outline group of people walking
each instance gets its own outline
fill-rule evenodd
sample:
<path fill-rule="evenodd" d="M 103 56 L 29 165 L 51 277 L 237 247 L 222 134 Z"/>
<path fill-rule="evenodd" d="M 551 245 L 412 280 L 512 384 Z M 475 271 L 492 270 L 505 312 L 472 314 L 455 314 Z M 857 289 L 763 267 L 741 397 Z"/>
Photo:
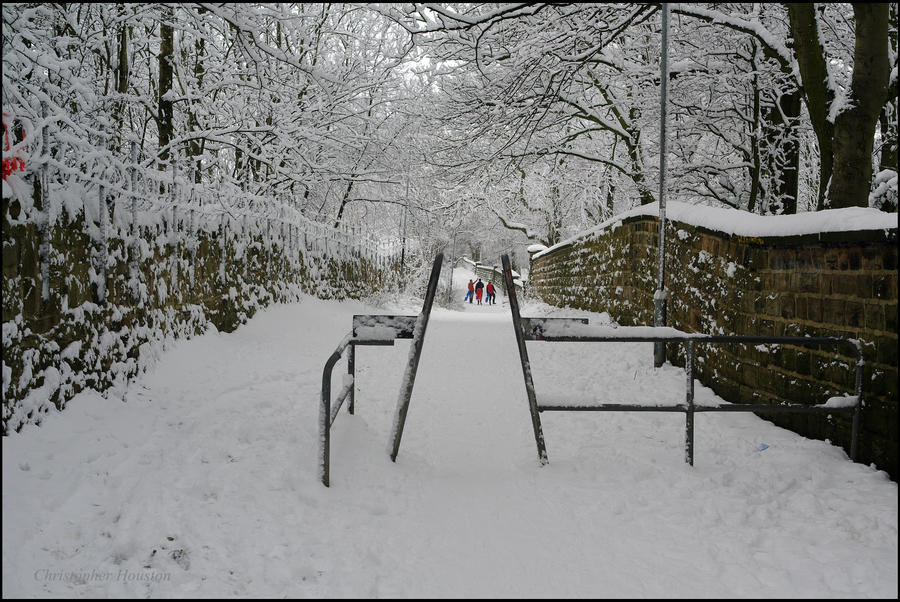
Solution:
<path fill-rule="evenodd" d="M 473 298 L 476 300 L 478 305 L 482 305 L 482 298 L 486 291 L 485 304 L 496 305 L 496 291 L 492 281 L 488 281 L 486 287 L 480 278 L 475 283 L 470 279 L 467 286 L 468 290 L 464 301 L 473 302 Z"/>

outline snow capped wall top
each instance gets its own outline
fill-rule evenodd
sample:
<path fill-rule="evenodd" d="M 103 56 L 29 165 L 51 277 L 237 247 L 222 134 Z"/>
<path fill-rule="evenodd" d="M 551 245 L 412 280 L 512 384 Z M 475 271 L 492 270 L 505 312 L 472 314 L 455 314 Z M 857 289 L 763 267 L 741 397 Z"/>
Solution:
<path fill-rule="evenodd" d="M 671 201 L 666 204 L 666 219 L 738 236 L 758 237 L 791 236 L 831 232 L 898 229 L 898 214 L 885 212 L 874 208 L 855 207 L 785 215 L 759 215 L 736 209 L 715 207 Z M 633 208 L 535 255 L 536 258 L 573 242 L 602 232 L 610 227 L 614 227 L 625 219 L 642 215 L 659 216 L 658 201 Z"/>

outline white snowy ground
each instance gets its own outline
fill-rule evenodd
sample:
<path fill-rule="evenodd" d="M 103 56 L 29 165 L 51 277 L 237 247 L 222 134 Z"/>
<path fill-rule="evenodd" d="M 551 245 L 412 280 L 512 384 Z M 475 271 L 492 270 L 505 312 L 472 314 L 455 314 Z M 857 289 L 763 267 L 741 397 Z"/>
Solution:
<path fill-rule="evenodd" d="M 388 458 L 390 432 L 409 342 L 358 349 L 357 414 L 340 413 L 333 428 L 330 489 L 318 481 L 318 403 L 323 363 L 349 329 L 352 313 L 419 313 L 420 300 L 388 308 L 306 299 L 300 304 L 268 308 L 233 334 L 209 333 L 166 350 L 155 369 L 127 390 L 127 404 L 86 391 L 62 413 L 3 439 L 3 597 L 11 597 L 773 597 L 898 597 L 898 487 L 884 473 L 850 461 L 838 447 L 804 438 L 748 414 L 704 413 L 696 416 L 695 467 L 683 460 L 684 415 L 665 413 L 543 413 L 542 417 L 550 464 L 539 467 L 508 305 L 501 296 L 496 306 L 460 305 L 469 272 L 457 271 L 455 309 L 435 308 L 430 321 L 397 463 Z M 602 401 L 682 401 L 684 373 L 674 366 L 652 369 L 652 344 L 570 344 L 529 342 L 538 395 L 599 391 Z M 522 315 L 590 315 L 529 303 Z M 697 384 L 698 402 L 710 401 L 713 393 Z M 339 389 L 345 363 L 335 368 L 335 390 Z"/>

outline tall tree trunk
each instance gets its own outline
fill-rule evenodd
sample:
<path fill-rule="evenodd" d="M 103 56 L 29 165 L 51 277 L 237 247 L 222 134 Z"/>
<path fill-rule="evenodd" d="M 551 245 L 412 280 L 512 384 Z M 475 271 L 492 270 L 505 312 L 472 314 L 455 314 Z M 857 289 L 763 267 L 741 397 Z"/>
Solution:
<path fill-rule="evenodd" d="M 799 177 L 800 151 L 798 125 L 802 107 L 800 91 L 795 88 L 790 91 L 775 88 L 776 104 L 762 102 L 762 93 L 757 75 L 754 74 L 752 94 L 753 134 L 750 138 L 750 150 L 748 158 L 751 187 L 747 210 L 753 212 L 757 207 L 761 213 L 775 213 L 796 214 L 799 192 Z M 755 74 L 761 68 L 757 59 L 765 52 L 754 39 L 752 43 L 753 55 L 750 65 Z M 768 187 L 761 186 L 761 180 L 765 177 Z M 782 64 L 782 72 L 787 72 L 786 67 Z"/>
<path fill-rule="evenodd" d="M 632 171 L 632 179 L 638 189 L 641 205 L 651 204 L 657 200 L 645 179 L 644 170 L 640 149 L 640 140 L 641 132 L 635 129 L 632 125 L 637 120 L 637 113 L 635 109 L 631 109 L 629 116 L 631 121 L 627 123 L 620 119 L 620 122 L 625 130 L 630 135 L 630 139 L 624 139 L 626 150 L 631 161 Z M 617 115 L 619 111 L 614 111 Z"/>
<path fill-rule="evenodd" d="M 356 180 L 350 179 L 344 194 L 342 198 L 334 225 L 334 227 L 336 230 L 339 226 L 346 206 L 349 201 L 351 192 Z"/>
<path fill-rule="evenodd" d="M 748 175 L 750 183 L 750 187 L 747 211 L 754 212 L 760 192 L 761 160 L 759 132 L 761 127 L 761 104 L 760 99 L 761 95 L 758 78 L 755 57 L 751 62 L 751 67 L 754 71 L 752 78 L 751 104 L 752 108 L 751 134 L 749 138 L 750 142 L 750 150 L 744 157 L 748 164 Z M 757 52 L 757 46 L 756 42 L 751 42 L 753 50 L 754 58 Z"/>
<path fill-rule="evenodd" d="M 236 180 L 240 179 L 244 174 L 244 163 L 243 152 L 241 148 L 237 145 L 234 147 L 235 161 L 232 177 Z"/>
<path fill-rule="evenodd" d="M 117 49 L 116 54 L 117 58 L 115 72 L 115 90 L 119 97 L 114 101 L 113 118 L 113 123 L 118 125 L 118 135 L 111 145 L 111 149 L 119 153 L 123 148 L 121 136 L 123 120 L 122 115 L 125 103 L 122 96 L 127 93 L 129 77 L 128 38 L 129 28 L 125 19 L 125 8 L 124 4 L 118 4 L 118 13 L 122 19 L 117 36 Z"/>
<path fill-rule="evenodd" d="M 872 177 L 872 161 L 875 127 L 886 96 L 890 68 L 888 54 L 888 4 L 884 3 L 853 4 L 856 30 L 852 79 L 848 101 L 845 108 L 835 116 L 834 133 L 834 172 L 828 194 L 827 203 L 834 208 L 858 206 L 867 207 Z"/>
<path fill-rule="evenodd" d="M 897 58 L 898 44 L 898 35 L 897 28 L 889 29 L 889 45 L 895 62 L 891 70 L 891 78 L 889 82 L 886 98 L 879 117 L 881 137 L 881 153 L 879 165 L 879 170 L 891 170 L 898 171 L 898 98 L 897 94 L 898 76 L 898 62 Z M 898 3 L 890 3 L 889 8 L 889 22 L 896 24 L 898 20 Z M 897 199 L 895 195 L 889 207 L 882 207 L 887 211 L 897 211 Z"/>
<path fill-rule="evenodd" d="M 205 41 L 204 37 L 199 37 L 194 43 L 195 54 L 193 70 L 197 88 L 197 93 L 202 93 L 203 88 L 205 51 Z M 201 156 L 204 149 L 203 142 L 193 138 L 188 144 L 187 149 L 188 160 L 193 166 L 194 182 L 198 184 L 202 182 L 202 161 Z M 200 126 L 195 107 L 197 101 L 191 101 L 191 106 L 188 111 L 188 127 L 190 132 L 196 132 L 200 130 Z M 200 6 L 197 10 L 197 15 L 205 15 L 206 9 Z"/>
<path fill-rule="evenodd" d="M 799 186 L 800 147 L 797 126 L 801 111 L 802 105 L 799 91 L 781 93 L 776 101 L 778 106 L 769 104 L 762 107 L 762 123 L 763 143 L 769 151 L 766 157 L 766 163 L 763 169 L 769 173 L 771 185 L 767 191 L 761 207 L 770 213 L 793 214 L 797 213 L 797 201 Z"/>
<path fill-rule="evenodd" d="M 897 119 L 897 107 L 895 98 L 894 102 L 886 103 L 879 117 L 881 125 L 882 139 L 882 144 L 880 162 L 880 169 L 892 169 L 897 170 L 898 164 L 898 142 Z"/>
<path fill-rule="evenodd" d="M 162 12 L 160 26 L 159 76 L 157 125 L 158 129 L 158 157 L 161 163 L 161 169 L 166 169 L 165 163 L 169 160 L 170 154 L 168 147 L 173 136 L 173 102 L 165 97 L 172 89 L 173 77 L 173 62 L 174 58 L 173 45 L 173 11 L 171 6 Z"/>
<path fill-rule="evenodd" d="M 815 5 L 811 3 L 788 3 L 787 6 L 794 51 L 802 79 L 803 91 L 812 126 L 818 142 L 820 155 L 819 186 L 817 205 L 817 210 L 825 209 L 825 196 L 832 178 L 834 157 L 833 153 L 834 125 L 828 118 L 830 109 L 834 101 L 834 91 L 828 86 L 828 75 L 824 48 L 819 38 L 815 14 Z"/>

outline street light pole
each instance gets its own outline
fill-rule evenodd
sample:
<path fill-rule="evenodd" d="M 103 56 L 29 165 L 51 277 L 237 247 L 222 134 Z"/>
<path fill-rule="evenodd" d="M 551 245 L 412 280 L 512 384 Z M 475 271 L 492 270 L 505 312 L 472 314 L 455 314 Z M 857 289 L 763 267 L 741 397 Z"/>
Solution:
<path fill-rule="evenodd" d="M 667 90 L 668 78 L 668 40 L 669 18 L 669 3 L 662 3 L 661 79 L 660 156 L 659 189 L 659 233 L 658 256 L 658 271 L 657 288 L 654 295 L 654 327 L 666 326 L 666 303 L 667 292 L 665 288 L 665 223 L 666 219 L 665 206 L 666 145 Z M 654 345 L 654 367 L 660 367 L 666 362 L 666 352 L 665 343 L 657 341 Z"/>

